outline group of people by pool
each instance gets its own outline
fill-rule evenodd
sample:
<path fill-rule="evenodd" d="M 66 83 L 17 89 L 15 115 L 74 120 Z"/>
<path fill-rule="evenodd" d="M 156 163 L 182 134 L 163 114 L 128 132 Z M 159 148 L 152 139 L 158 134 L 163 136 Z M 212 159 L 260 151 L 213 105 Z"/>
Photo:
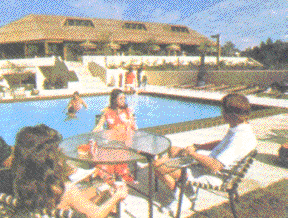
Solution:
<path fill-rule="evenodd" d="M 96 194 L 96 188 L 92 186 L 86 190 L 81 190 L 73 183 L 68 179 L 75 173 L 75 169 L 69 165 L 63 155 L 59 145 L 61 141 L 61 136 L 58 131 L 51 128 L 43 124 L 40 125 L 25 127 L 18 132 L 16 136 L 16 143 L 11 156 L 6 155 L 1 166 L 11 167 L 12 179 L 12 194 L 20 199 L 22 204 L 21 210 L 28 211 L 33 211 L 40 208 L 72 208 L 77 211 L 82 215 L 88 217 L 105 217 L 114 207 L 116 203 L 128 196 L 128 189 L 125 183 L 133 182 L 133 178 L 130 174 L 128 166 L 126 163 L 113 166 L 102 165 L 96 168 L 112 174 L 117 174 L 120 179 L 123 178 L 124 184 L 115 187 L 111 198 L 99 207 L 95 202 Z M 171 206 L 176 200 L 176 194 L 178 189 L 176 185 L 180 178 L 180 171 L 166 167 L 164 163 L 171 158 L 179 156 L 190 156 L 197 160 L 199 164 L 189 168 L 187 182 L 184 192 L 188 198 L 192 200 L 195 193 L 191 183 L 193 181 L 199 181 L 215 185 L 221 184 L 222 180 L 216 176 L 217 172 L 232 165 L 237 161 L 241 159 L 254 149 L 257 144 L 256 138 L 249 124 L 248 118 L 251 111 L 251 107 L 246 97 L 239 94 L 228 94 L 222 100 L 222 114 L 224 119 L 229 125 L 229 130 L 225 136 L 221 141 L 215 141 L 200 145 L 192 145 L 185 148 L 174 146 L 171 147 L 170 156 L 165 155 L 159 159 L 155 159 L 153 164 L 157 177 L 167 185 L 167 190 L 170 190 L 172 202 L 162 205 L 163 213 L 173 216 Z M 103 114 L 97 124 L 92 130 L 93 132 L 102 131 L 105 124 L 109 130 L 115 131 L 118 136 L 118 140 L 126 140 L 128 136 L 138 129 L 134 118 L 133 113 L 126 103 L 125 98 L 125 94 L 119 89 L 114 89 L 111 93 L 109 106 L 103 110 Z M 67 108 L 69 113 L 74 113 L 81 109 L 81 105 L 87 108 L 87 104 L 79 97 L 79 93 L 75 93 Z"/>

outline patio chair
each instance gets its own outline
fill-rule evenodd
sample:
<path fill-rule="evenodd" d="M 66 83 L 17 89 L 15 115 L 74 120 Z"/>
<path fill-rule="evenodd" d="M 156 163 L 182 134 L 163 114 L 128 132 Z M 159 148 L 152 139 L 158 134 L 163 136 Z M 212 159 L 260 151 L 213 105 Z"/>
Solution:
<path fill-rule="evenodd" d="M 17 98 L 22 98 L 26 97 L 25 88 L 26 87 L 22 87 L 16 86 L 11 88 L 11 93 L 14 99 Z"/>
<path fill-rule="evenodd" d="M 230 205 L 231 210 L 234 218 L 237 218 L 237 215 L 235 207 L 235 201 L 238 202 L 239 200 L 239 195 L 237 190 L 239 185 L 247 172 L 257 154 L 257 150 L 254 150 L 238 162 L 230 169 L 224 169 L 217 173 L 217 174 L 223 178 L 223 182 L 221 186 L 214 186 L 209 184 L 198 182 L 191 182 L 192 186 L 196 187 L 194 201 L 192 205 L 191 209 L 194 210 L 195 204 L 200 187 L 201 188 L 216 194 L 215 192 L 223 192 L 227 194 L 229 199 Z M 186 182 L 186 171 L 187 167 L 192 166 L 190 165 L 196 164 L 194 160 L 190 158 L 185 157 L 181 158 L 172 158 L 164 164 L 168 167 L 177 169 L 181 168 L 181 177 L 180 181 L 178 185 L 180 184 L 180 190 L 179 199 L 176 217 L 180 217 L 183 192 L 184 186 Z"/>
<path fill-rule="evenodd" d="M 0 91 L 2 94 L 4 98 L 6 94 L 10 92 L 10 89 L 4 86 L 0 86 Z"/>

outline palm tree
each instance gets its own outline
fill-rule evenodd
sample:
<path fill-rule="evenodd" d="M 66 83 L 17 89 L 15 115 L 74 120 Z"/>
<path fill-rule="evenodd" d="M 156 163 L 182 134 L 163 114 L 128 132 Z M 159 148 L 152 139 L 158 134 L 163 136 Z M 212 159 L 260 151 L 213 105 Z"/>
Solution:
<path fill-rule="evenodd" d="M 200 63 L 199 70 L 197 78 L 198 78 L 197 84 L 199 87 L 200 83 L 204 82 L 203 79 L 206 73 L 205 64 L 205 55 L 214 51 L 215 49 L 211 44 L 211 42 L 207 40 L 201 42 L 199 48 L 198 46 L 198 50 L 200 53 Z"/>

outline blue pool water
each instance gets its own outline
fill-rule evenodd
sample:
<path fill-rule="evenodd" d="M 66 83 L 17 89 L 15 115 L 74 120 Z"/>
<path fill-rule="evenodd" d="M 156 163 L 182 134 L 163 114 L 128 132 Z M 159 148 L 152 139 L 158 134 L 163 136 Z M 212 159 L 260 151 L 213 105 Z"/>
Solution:
<path fill-rule="evenodd" d="M 77 115 L 77 119 L 68 121 L 64 121 L 66 118 L 66 110 L 64 113 L 63 111 L 71 99 L 63 99 L 25 102 L 15 103 L 4 103 L 0 104 L 0 121 L 1 135 L 8 144 L 13 145 L 15 141 L 15 134 L 23 127 L 43 123 L 59 131 L 63 136 L 65 138 L 75 135 L 91 131 L 93 129 L 95 122 L 95 115 L 100 114 L 101 110 L 109 104 L 109 96 L 95 96 L 83 98 L 88 105 L 88 109 L 83 108 Z M 182 122 L 218 116 L 222 113 L 220 107 L 216 106 L 177 100 L 165 98 L 137 95 L 128 95 L 126 98 L 129 107 L 133 109 L 136 117 L 138 127 L 142 128 Z"/>

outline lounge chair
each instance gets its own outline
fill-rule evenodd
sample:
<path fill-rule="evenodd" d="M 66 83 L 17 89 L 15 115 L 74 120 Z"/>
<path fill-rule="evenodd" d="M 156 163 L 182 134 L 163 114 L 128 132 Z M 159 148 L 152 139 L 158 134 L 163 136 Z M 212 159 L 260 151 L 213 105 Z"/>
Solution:
<path fill-rule="evenodd" d="M 237 86 L 226 89 L 221 92 L 228 93 L 234 93 L 232 92 L 243 90 L 247 88 L 249 86 L 245 85 L 241 85 L 239 86 L 238 84 Z"/>
<path fill-rule="evenodd" d="M 17 86 L 11 88 L 11 93 L 13 97 L 13 98 L 17 99 L 15 98 L 24 98 L 26 97 L 25 88 L 26 87 L 15 87 Z"/>
<path fill-rule="evenodd" d="M 209 184 L 198 182 L 191 182 L 191 185 L 196 188 L 196 193 L 193 204 L 191 208 L 194 211 L 195 204 L 200 187 L 201 188 L 210 192 L 216 194 L 215 192 L 223 192 L 228 194 L 231 210 L 234 218 L 238 218 L 235 206 L 235 202 L 239 202 L 239 195 L 237 190 L 239 185 L 246 174 L 253 161 L 257 154 L 257 150 L 253 150 L 249 154 L 239 161 L 230 169 L 224 169 L 217 173 L 217 174 L 223 178 L 223 182 L 221 186 L 214 186 Z M 179 183 L 180 187 L 179 201 L 178 204 L 177 213 L 176 217 L 180 218 L 182 200 L 184 192 L 184 184 L 186 184 L 186 168 L 192 165 L 197 164 L 195 160 L 189 157 L 182 158 L 173 158 L 168 161 L 164 164 L 168 167 L 173 168 L 176 170 L 180 168 L 181 170 L 181 178 Z"/>
<path fill-rule="evenodd" d="M 2 97 L 5 97 L 6 94 L 10 92 L 10 89 L 4 86 L 0 86 L 0 93 L 2 93 Z"/>

